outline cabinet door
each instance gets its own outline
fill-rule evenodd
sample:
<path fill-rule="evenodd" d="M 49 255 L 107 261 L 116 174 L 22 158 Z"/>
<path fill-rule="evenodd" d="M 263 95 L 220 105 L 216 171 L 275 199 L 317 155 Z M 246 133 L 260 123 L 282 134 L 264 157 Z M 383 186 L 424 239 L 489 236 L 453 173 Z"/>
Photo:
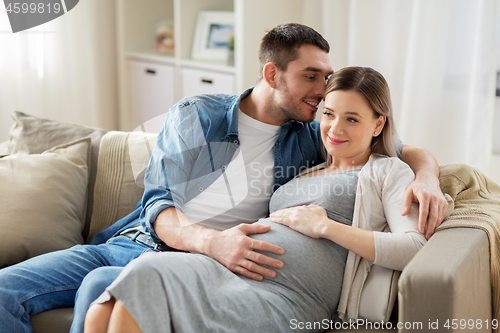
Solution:
<path fill-rule="evenodd" d="M 182 68 L 182 95 L 183 97 L 202 94 L 234 94 L 234 75 L 232 74 L 221 73 L 212 71 L 188 68 Z"/>
<path fill-rule="evenodd" d="M 174 96 L 174 67 L 170 65 L 160 64 L 131 60 L 128 60 L 128 67 L 130 87 L 129 93 L 130 107 L 134 127 L 143 126 L 147 123 L 148 125 L 146 131 L 151 132 L 159 132 L 163 124 L 162 118 L 164 119 L 169 108 L 175 103 Z"/>

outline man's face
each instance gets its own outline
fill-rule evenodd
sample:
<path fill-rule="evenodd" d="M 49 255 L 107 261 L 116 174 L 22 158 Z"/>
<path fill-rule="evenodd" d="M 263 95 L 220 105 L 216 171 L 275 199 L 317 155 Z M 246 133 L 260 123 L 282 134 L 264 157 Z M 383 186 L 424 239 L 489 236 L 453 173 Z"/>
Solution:
<path fill-rule="evenodd" d="M 326 52 L 315 46 L 306 44 L 301 46 L 298 50 L 299 55 L 298 59 L 290 62 L 287 67 L 286 71 L 278 71 L 276 77 L 276 93 L 275 104 L 285 122 L 291 119 L 305 122 L 309 122 L 314 120 L 318 105 L 321 101 L 326 87 L 326 82 L 328 78 L 333 72 L 328 55 Z"/>

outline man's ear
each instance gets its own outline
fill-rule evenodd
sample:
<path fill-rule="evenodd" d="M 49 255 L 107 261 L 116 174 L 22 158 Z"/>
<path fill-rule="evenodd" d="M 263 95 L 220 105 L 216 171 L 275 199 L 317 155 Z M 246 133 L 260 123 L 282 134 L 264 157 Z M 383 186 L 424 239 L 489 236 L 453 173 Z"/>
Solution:
<path fill-rule="evenodd" d="M 263 66 L 263 79 L 267 82 L 270 87 L 274 89 L 276 87 L 276 83 L 277 67 L 273 62 L 269 62 Z"/>

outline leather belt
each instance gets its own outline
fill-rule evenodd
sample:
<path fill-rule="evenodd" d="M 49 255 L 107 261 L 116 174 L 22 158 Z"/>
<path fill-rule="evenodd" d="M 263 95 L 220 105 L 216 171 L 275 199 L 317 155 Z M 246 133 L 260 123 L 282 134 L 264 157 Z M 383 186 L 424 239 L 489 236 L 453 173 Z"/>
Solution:
<path fill-rule="evenodd" d="M 135 242 L 140 243 L 149 247 L 158 252 L 163 251 L 176 251 L 176 249 L 172 248 L 164 243 L 156 243 L 148 232 L 143 231 L 143 227 L 140 225 L 138 226 L 129 228 L 122 231 L 118 236 L 123 236 L 128 238 Z"/>

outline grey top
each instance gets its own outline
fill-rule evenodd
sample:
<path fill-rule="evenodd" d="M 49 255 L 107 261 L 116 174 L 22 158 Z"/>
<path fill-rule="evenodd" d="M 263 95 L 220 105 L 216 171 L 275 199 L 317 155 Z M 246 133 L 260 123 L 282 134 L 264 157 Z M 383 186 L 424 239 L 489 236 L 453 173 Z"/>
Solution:
<path fill-rule="evenodd" d="M 266 219 L 262 219 L 255 223 L 272 226 L 268 233 L 251 235 L 252 238 L 269 242 L 283 247 L 286 253 L 280 256 L 265 252 L 265 254 L 283 261 L 286 267 L 277 271 L 276 279 L 266 279 L 264 283 L 247 279 L 249 284 L 254 284 L 271 292 L 276 292 L 288 295 L 292 292 L 298 292 L 323 305 L 323 316 L 333 313 L 336 309 L 342 285 L 344 268 L 348 251 L 332 241 L 325 239 L 314 239 L 283 225 L 277 224 Z M 338 222 L 351 226 L 352 222 L 359 169 L 354 169 L 349 171 L 332 173 L 313 177 L 306 177 L 296 178 L 279 188 L 273 195 L 270 202 L 270 211 L 273 212 L 280 209 L 302 205 L 315 204 L 326 209 L 328 217 Z M 313 303 L 307 305 L 320 310 Z"/>
<path fill-rule="evenodd" d="M 302 205 L 315 204 L 320 206 L 326 209 L 328 217 L 338 222 L 350 225 L 352 224 L 354 206 L 358 175 L 361 168 L 341 172 L 331 173 L 313 177 L 303 177 L 294 179 L 279 188 L 273 195 L 270 201 L 270 211 L 273 212 L 280 209 Z"/>

